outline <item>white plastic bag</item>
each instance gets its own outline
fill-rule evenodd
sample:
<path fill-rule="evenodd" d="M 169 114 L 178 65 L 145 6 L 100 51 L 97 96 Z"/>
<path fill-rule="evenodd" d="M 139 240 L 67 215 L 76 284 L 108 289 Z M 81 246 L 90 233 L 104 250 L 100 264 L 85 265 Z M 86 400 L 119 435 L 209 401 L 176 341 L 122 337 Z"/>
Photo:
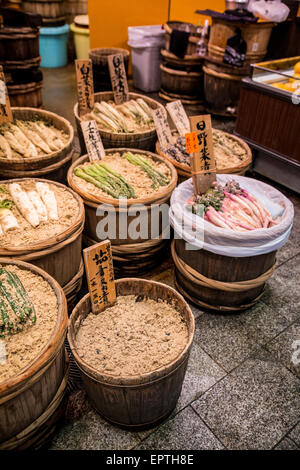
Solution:
<path fill-rule="evenodd" d="M 290 10 L 287 5 L 281 3 L 281 0 L 250 0 L 247 7 L 248 11 L 252 12 L 255 16 L 265 20 L 277 22 L 277 23 L 282 22 L 286 20 L 289 14 Z"/>
<path fill-rule="evenodd" d="M 187 242 L 201 249 L 202 248 L 208 251 L 225 256 L 240 257 L 254 256 L 271 252 L 280 248 L 287 242 L 292 228 L 294 213 L 294 208 L 292 203 L 281 193 L 276 189 L 264 183 L 251 178 L 235 175 L 226 174 L 222 175 L 217 175 L 217 181 L 223 185 L 234 179 L 240 186 L 254 195 L 258 200 L 262 202 L 272 215 L 280 223 L 269 228 L 263 228 L 245 232 L 242 232 L 220 228 L 205 220 L 201 217 L 190 212 L 186 207 L 187 200 L 193 195 L 193 184 L 191 178 L 178 186 L 173 193 L 171 198 L 170 217 L 170 223 L 178 237 L 182 238 Z"/>

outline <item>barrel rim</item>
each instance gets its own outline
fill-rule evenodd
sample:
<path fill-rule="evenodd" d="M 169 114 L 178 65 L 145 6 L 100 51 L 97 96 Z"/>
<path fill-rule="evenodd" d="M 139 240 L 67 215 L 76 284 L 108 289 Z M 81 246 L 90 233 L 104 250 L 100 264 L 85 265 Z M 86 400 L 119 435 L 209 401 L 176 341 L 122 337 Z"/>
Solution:
<path fill-rule="evenodd" d="M 125 386 L 144 384 L 154 381 L 167 375 L 182 363 L 186 358 L 192 345 L 195 328 L 195 319 L 190 307 L 182 295 L 178 293 L 175 289 L 163 283 L 146 279 L 132 278 L 127 277 L 115 281 L 116 285 L 128 283 L 153 285 L 160 286 L 163 290 L 171 292 L 174 298 L 178 299 L 184 307 L 186 314 L 185 322 L 188 328 L 188 340 L 184 349 L 170 363 L 144 374 L 120 377 L 110 374 L 101 373 L 96 369 L 88 364 L 79 357 L 76 347 L 74 324 L 81 315 L 79 311 L 80 307 L 89 302 L 90 294 L 86 294 L 78 303 L 73 310 L 68 322 L 68 341 L 73 355 L 76 362 L 84 372 L 90 373 L 94 380 L 101 380 L 105 383 L 110 385 L 121 384 Z"/>
<path fill-rule="evenodd" d="M 131 152 L 141 153 L 145 155 L 149 155 L 167 166 L 171 172 L 171 182 L 165 187 L 164 191 L 161 191 L 149 197 L 133 199 L 127 199 L 127 205 L 144 204 L 154 203 L 171 194 L 171 192 L 175 189 L 177 182 L 177 172 L 174 165 L 169 161 L 167 161 L 159 155 L 149 151 L 131 148 L 113 148 L 109 149 L 105 149 L 105 153 L 113 153 L 130 151 Z M 75 161 L 69 168 L 67 177 L 68 185 L 84 199 L 84 203 L 89 202 L 100 204 L 106 204 L 115 206 L 119 206 L 120 199 L 115 199 L 107 197 L 97 197 L 90 194 L 79 189 L 74 182 L 73 177 L 74 168 L 88 160 L 88 156 L 84 155 Z"/>
<path fill-rule="evenodd" d="M 39 373 L 44 367 L 48 365 L 57 351 L 58 347 L 62 344 L 67 328 L 68 321 L 67 308 L 67 302 L 62 288 L 54 278 L 45 271 L 29 263 L 14 259 L 9 259 L 0 257 L 0 264 L 13 265 L 32 271 L 32 272 L 41 276 L 49 283 L 57 297 L 58 309 L 57 321 L 48 341 L 34 360 L 17 374 L 11 377 L 5 381 L 0 383 L 0 397 L 2 398 L 13 393 L 14 391 L 18 394 L 22 392 L 22 385 L 25 385 L 26 381 Z"/>
<path fill-rule="evenodd" d="M 61 183 L 55 181 L 39 178 L 28 178 L 24 178 L 10 179 L 2 181 L 1 180 L 1 184 L 16 183 L 24 181 L 30 180 L 47 183 L 48 184 L 53 184 L 61 188 L 70 192 L 78 204 L 78 216 L 73 225 L 69 227 L 58 235 L 52 237 L 31 245 L 21 245 L 17 247 L 11 247 L 8 245 L 6 249 L 0 248 L 0 256 L 15 256 L 50 248 L 60 242 L 64 241 L 75 232 L 77 231 L 79 227 L 83 224 L 85 218 L 85 214 L 84 205 L 81 197 L 74 191 L 69 187 Z"/>

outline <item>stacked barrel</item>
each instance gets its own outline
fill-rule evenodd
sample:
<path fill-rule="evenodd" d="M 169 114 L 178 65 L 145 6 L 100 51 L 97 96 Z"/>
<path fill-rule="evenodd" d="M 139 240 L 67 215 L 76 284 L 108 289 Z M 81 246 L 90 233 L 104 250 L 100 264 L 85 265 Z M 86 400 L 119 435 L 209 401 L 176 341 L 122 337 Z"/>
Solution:
<path fill-rule="evenodd" d="M 262 61 L 267 53 L 267 49 L 273 26 L 271 22 L 244 23 L 227 21 L 221 18 L 212 18 L 212 22 L 208 46 L 208 56 L 203 66 L 204 78 L 204 90 L 205 104 L 208 111 L 214 114 L 218 114 L 224 116 L 235 116 L 237 105 L 239 101 L 241 80 L 250 74 L 250 64 Z M 227 41 L 236 34 L 237 27 L 241 30 L 241 35 L 247 44 L 247 48 L 244 62 L 241 67 L 230 65 L 223 62 Z"/>
<path fill-rule="evenodd" d="M 22 9 L 27 12 L 36 14 L 40 14 L 42 17 L 42 22 L 43 26 L 60 26 L 65 24 L 66 19 L 65 4 L 64 0 L 23 0 L 22 5 Z"/>
<path fill-rule="evenodd" d="M 203 62 L 203 58 L 197 54 L 197 45 L 201 36 L 201 27 L 189 23 L 175 22 L 169 22 L 164 25 L 166 33 L 166 40 L 165 49 L 161 50 L 163 62 L 160 67 L 161 71 L 161 85 L 160 96 L 169 101 L 180 98 L 182 102 L 188 104 L 198 104 L 203 102 L 203 73 L 202 68 Z M 179 57 L 170 51 L 171 34 L 175 30 L 190 32 L 186 52 L 183 58 Z"/>

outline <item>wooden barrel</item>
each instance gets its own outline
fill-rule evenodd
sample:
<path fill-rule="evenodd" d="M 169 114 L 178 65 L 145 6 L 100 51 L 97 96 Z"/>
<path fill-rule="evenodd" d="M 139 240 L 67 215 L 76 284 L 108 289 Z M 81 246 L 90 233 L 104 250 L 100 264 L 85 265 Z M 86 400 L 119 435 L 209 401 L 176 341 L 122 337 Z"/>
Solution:
<path fill-rule="evenodd" d="M 44 18 L 55 18 L 61 17 L 65 15 L 65 4 L 63 0 L 52 0 L 46 1 L 41 0 L 37 1 L 33 0 L 27 0 L 22 2 L 22 7 L 24 11 L 35 14 L 40 14 Z"/>
<path fill-rule="evenodd" d="M 202 71 L 190 71 L 192 72 L 181 70 L 175 69 L 165 65 L 161 64 L 160 66 L 161 74 L 161 89 L 167 92 L 170 92 L 174 94 L 186 96 L 190 97 L 192 99 L 198 99 L 203 97 L 203 75 Z"/>
<path fill-rule="evenodd" d="M 42 106 L 42 82 L 41 81 L 37 82 L 33 82 L 24 84 L 20 84 L 8 85 L 7 88 L 11 106 L 18 107 L 27 107 L 38 108 Z"/>
<path fill-rule="evenodd" d="M 66 159 L 71 154 L 74 137 L 74 130 L 70 123 L 62 117 L 54 113 L 48 111 L 27 107 L 13 107 L 12 111 L 14 119 L 30 119 L 39 118 L 48 122 L 66 134 L 68 138 L 64 146 L 61 150 L 56 151 L 42 157 L 35 157 L 20 159 L 14 159 L 0 158 L 0 176 L 3 171 L 27 171 L 40 170 L 46 167 Z"/>
<path fill-rule="evenodd" d="M 226 135 L 230 135 L 230 138 L 237 142 L 246 150 L 247 156 L 243 162 L 239 166 L 224 168 L 218 171 L 217 167 L 217 173 L 228 174 L 245 175 L 246 171 L 250 169 L 252 162 L 252 152 L 249 146 L 240 138 L 231 134 L 221 131 Z M 182 163 L 178 162 L 169 155 L 163 152 L 160 146 L 159 141 L 157 141 L 156 146 L 156 152 L 168 161 L 170 161 L 175 167 L 177 171 L 178 177 L 178 185 L 187 179 L 191 178 L 191 170 L 190 166 Z"/>
<path fill-rule="evenodd" d="M 187 55 L 183 58 L 178 57 L 172 53 L 165 49 L 161 49 L 161 54 L 165 64 L 169 65 L 174 68 L 177 68 L 183 70 L 196 71 L 200 71 L 203 64 L 203 58 L 196 54 L 191 55 Z"/>
<path fill-rule="evenodd" d="M 25 60 L 38 57 L 39 55 L 39 28 L 23 27 L 5 27 L 0 30 L 0 61 L 16 61 Z"/>
<path fill-rule="evenodd" d="M 239 71 L 243 71 L 247 70 L 248 75 L 251 69 L 250 65 L 261 61 L 263 60 L 267 52 L 267 51 L 262 52 L 264 53 L 250 53 L 246 55 L 244 62 L 242 67 L 236 67 L 232 66 L 233 69 Z M 225 49 L 219 47 L 211 44 L 211 46 L 209 43 L 208 48 L 208 56 L 209 60 L 214 60 L 223 63 L 223 58 L 225 53 Z"/>
<path fill-rule="evenodd" d="M 170 49 L 170 42 L 172 31 L 175 30 L 189 31 L 190 33 L 186 52 L 186 56 L 195 55 L 197 52 L 197 44 L 201 36 L 202 27 L 200 26 L 189 23 L 174 21 L 169 21 L 162 26 L 166 30 L 165 39 L 165 48 L 168 52 Z"/>
<path fill-rule="evenodd" d="M 39 448 L 53 435 L 57 423 L 64 411 L 64 398 L 68 377 L 68 360 L 64 346 L 68 320 L 66 300 L 62 289 L 54 279 L 42 270 L 30 264 L 19 261 L 15 259 L 0 258 L 0 265 L 13 264 L 22 269 L 28 270 L 43 277 L 50 285 L 56 294 L 58 305 L 58 314 L 56 326 L 51 335 L 47 344 L 31 364 L 16 375 L 5 381 L 0 383 L 0 450 L 22 450 L 30 448 Z"/>
<path fill-rule="evenodd" d="M 210 30 L 209 42 L 209 46 L 216 46 L 224 51 L 223 56 L 228 39 L 236 34 L 236 28 L 240 28 L 243 38 L 247 44 L 246 58 L 250 57 L 252 53 L 263 56 L 266 54 L 272 30 L 274 23 L 268 22 L 246 23 L 242 23 L 232 22 L 217 18 L 212 18 L 212 22 Z"/>
<path fill-rule="evenodd" d="M 241 81 L 244 76 L 231 73 L 232 74 L 217 71 L 209 68 L 209 64 L 203 65 L 204 79 L 204 96 L 207 109 L 213 114 L 228 115 L 228 114 L 232 116 L 236 115 L 236 110 L 240 97 Z M 228 108 L 232 109 L 232 112 L 228 111 Z"/>
<path fill-rule="evenodd" d="M 77 296 L 82 286 L 84 271 L 84 264 L 83 259 L 81 259 L 81 263 L 78 271 L 75 275 L 63 288 L 64 293 L 66 297 L 68 308 L 69 315 L 77 302 Z"/>
<path fill-rule="evenodd" d="M 2 258 L 19 260 L 29 262 L 45 271 L 51 276 L 63 287 L 67 285 L 76 275 L 79 272 L 81 264 L 82 234 L 84 226 L 84 208 L 83 203 L 80 197 L 70 189 L 59 183 L 51 181 L 51 184 L 58 186 L 70 192 L 78 204 L 78 215 L 73 224 L 61 233 L 49 239 L 37 243 L 33 242 L 31 245 L 17 246 L 19 247 L 9 246 L 0 248 L 0 255 Z M 12 180 L 6 180 L 2 183 L 19 182 L 26 181 L 26 178 Z M 36 179 L 36 181 L 48 182 L 48 180 Z"/>
<path fill-rule="evenodd" d="M 112 245 L 121 245 L 141 243 L 147 241 L 143 238 L 131 238 L 130 234 L 125 238 L 119 236 L 120 230 L 119 226 L 122 222 L 122 216 L 126 213 L 127 229 L 131 222 L 136 219 L 136 215 L 127 213 L 131 206 L 144 205 L 141 209 L 141 213 L 145 218 L 145 223 L 148 224 L 148 234 L 154 233 L 156 228 L 151 226 L 154 222 L 151 216 L 151 208 L 158 207 L 163 204 L 168 204 L 172 193 L 177 183 L 177 173 L 172 163 L 153 153 L 136 149 L 131 150 L 145 156 L 150 156 L 156 161 L 160 161 L 166 164 L 171 173 L 171 179 L 169 184 L 163 189 L 146 198 L 132 199 L 128 199 L 125 206 L 120 206 L 120 200 L 109 197 L 97 197 L 78 188 L 74 180 L 74 169 L 88 160 L 88 156 L 83 156 L 73 163 L 68 172 L 68 183 L 71 188 L 80 195 L 84 203 L 86 216 L 85 229 L 85 235 L 92 240 L 98 240 L 97 231 L 97 224 L 107 216 L 105 215 L 97 215 L 96 211 L 99 205 L 103 205 L 108 213 L 113 215 L 116 214 L 116 236 L 111 241 Z M 107 149 L 105 154 L 123 153 L 129 150 L 124 148 L 117 149 Z M 168 228 L 160 219 L 159 226 L 159 234 L 161 234 Z M 150 235 L 147 239 L 149 241 Z"/>
<path fill-rule="evenodd" d="M 72 23 L 75 17 L 79 15 L 83 15 L 88 14 L 88 1 L 86 0 L 65 0 L 65 10 L 67 17 L 67 23 Z"/>
<path fill-rule="evenodd" d="M 123 147 L 154 151 L 157 138 L 157 134 L 155 129 L 144 132 L 132 133 L 112 133 L 103 130 L 99 130 L 104 147 L 109 149 L 114 148 L 119 148 Z M 82 154 L 86 154 L 87 152 L 80 124 L 81 120 L 78 113 L 78 103 L 76 103 L 74 107 L 74 112 L 80 144 Z M 164 111 L 164 107 L 158 102 L 144 95 L 131 92 L 129 95 L 130 100 L 140 98 L 144 99 L 150 108 L 155 109 L 160 108 Z M 95 102 L 114 100 L 112 92 L 100 92 L 95 94 Z"/>
<path fill-rule="evenodd" d="M 176 286 L 181 293 L 189 300 L 201 308 L 222 312 L 234 312 L 244 310 L 254 305 L 261 297 L 264 291 L 265 281 L 263 275 L 274 267 L 276 259 L 276 251 L 267 254 L 249 257 L 244 257 L 240 258 L 218 255 L 203 249 L 199 250 L 187 250 L 185 241 L 181 239 L 176 239 L 172 244 L 172 255 L 175 266 Z M 230 284 L 250 280 L 257 280 L 257 285 L 253 287 L 246 285 L 241 291 L 235 291 Z M 211 287 L 216 284 L 210 281 L 220 281 L 224 283 L 228 283 L 225 291 L 224 287 Z M 197 278 L 197 273 L 207 278 L 205 285 Z"/>
<path fill-rule="evenodd" d="M 109 72 L 108 61 L 108 56 L 114 54 L 122 54 L 124 59 L 124 63 L 127 76 L 128 76 L 129 51 L 125 49 L 119 48 L 99 48 L 95 49 L 91 49 L 89 52 L 89 58 L 91 59 L 93 68 L 94 92 L 108 91 L 112 91 L 111 81 Z"/>
<path fill-rule="evenodd" d="M 133 376 L 121 377 L 101 373 L 85 362 L 77 355 L 76 336 L 80 320 L 84 319 L 91 311 L 89 294 L 85 296 L 73 310 L 70 320 L 68 334 L 68 340 L 76 362 L 79 368 L 86 391 L 94 407 L 104 418 L 118 425 L 133 429 L 143 428 L 152 426 L 165 419 L 175 407 L 181 391 L 194 334 L 194 317 L 189 307 L 182 297 L 173 289 L 166 285 L 157 282 L 132 278 L 116 280 L 117 295 L 143 295 L 154 300 L 161 299 L 172 304 L 181 314 L 188 327 L 189 338 L 186 346 L 180 355 L 173 361 L 166 366 L 146 374 Z"/>

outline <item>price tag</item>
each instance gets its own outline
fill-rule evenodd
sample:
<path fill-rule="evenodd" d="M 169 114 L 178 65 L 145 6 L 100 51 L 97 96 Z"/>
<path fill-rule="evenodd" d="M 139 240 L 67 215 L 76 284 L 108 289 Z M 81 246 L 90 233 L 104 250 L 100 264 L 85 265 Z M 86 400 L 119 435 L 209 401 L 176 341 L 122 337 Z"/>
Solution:
<path fill-rule="evenodd" d="M 189 119 L 186 113 L 181 101 L 180 100 L 176 100 L 167 104 L 166 107 L 171 117 L 173 122 L 179 133 L 182 136 L 190 132 L 190 124 Z"/>
<path fill-rule="evenodd" d="M 93 313 L 98 314 L 106 308 L 112 305 L 116 302 L 116 292 L 114 279 L 114 275 L 111 251 L 111 244 L 109 240 L 105 240 L 90 247 L 83 250 L 83 254 L 89 291 Z"/>
<path fill-rule="evenodd" d="M 5 78 L 2 65 L 1 67 L 0 65 L 0 122 L 9 122 L 13 121 L 12 110 L 11 112 L 10 102 L 9 98 L 5 81 Z"/>
<path fill-rule="evenodd" d="M 108 55 L 108 61 L 110 76 L 112 87 L 114 94 L 114 99 L 116 104 L 120 104 L 129 100 L 129 93 L 126 72 L 124 64 L 124 58 L 122 54 L 115 55 Z"/>
<path fill-rule="evenodd" d="M 105 156 L 105 152 L 101 138 L 96 121 L 91 120 L 89 121 L 81 121 L 81 126 L 86 146 L 88 155 L 90 161 L 101 160 Z"/>
<path fill-rule="evenodd" d="M 197 153 L 199 149 L 199 145 L 197 136 L 196 132 L 186 133 L 185 136 L 186 150 L 188 154 L 195 153 Z"/>
<path fill-rule="evenodd" d="M 153 111 L 153 117 L 160 145 L 160 146 L 163 149 L 168 147 L 173 144 L 173 140 L 170 128 L 167 119 L 167 115 L 164 109 L 158 108 L 154 110 Z"/>
<path fill-rule="evenodd" d="M 213 144 L 211 120 L 211 115 L 202 115 L 200 116 L 195 116 L 188 118 L 190 119 L 191 133 L 196 133 L 198 142 L 198 150 L 191 155 L 191 165 L 194 187 L 194 191 L 196 195 L 205 193 L 216 179 L 216 167 L 213 148 Z"/>
<path fill-rule="evenodd" d="M 77 89 L 79 110 L 79 116 L 84 115 L 91 111 L 94 107 L 94 90 L 93 83 L 92 64 L 91 60 L 75 60 L 76 75 L 77 83 Z"/>

